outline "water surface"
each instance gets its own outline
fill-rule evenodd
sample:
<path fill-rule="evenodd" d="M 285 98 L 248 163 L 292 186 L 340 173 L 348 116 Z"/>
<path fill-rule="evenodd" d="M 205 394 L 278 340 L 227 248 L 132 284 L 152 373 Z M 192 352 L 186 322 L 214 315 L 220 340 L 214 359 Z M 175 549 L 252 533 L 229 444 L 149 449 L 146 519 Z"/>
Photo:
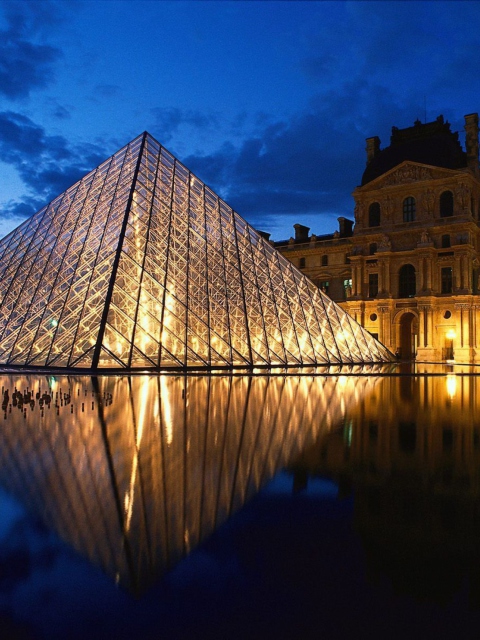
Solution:
<path fill-rule="evenodd" d="M 477 637 L 480 601 L 479 513 L 480 466 L 479 379 L 468 370 L 449 367 L 417 371 L 338 370 L 337 375 L 53 377 L 6 375 L 0 379 L 4 399 L 0 433 L 0 621 L 8 637 L 42 638 L 277 637 L 415 637 L 435 632 L 438 637 Z"/>

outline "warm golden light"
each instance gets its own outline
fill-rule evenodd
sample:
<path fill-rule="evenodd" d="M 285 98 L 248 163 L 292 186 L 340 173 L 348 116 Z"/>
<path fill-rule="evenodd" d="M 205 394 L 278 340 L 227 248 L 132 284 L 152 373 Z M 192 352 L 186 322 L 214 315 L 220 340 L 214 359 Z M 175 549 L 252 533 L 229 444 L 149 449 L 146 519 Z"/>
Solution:
<path fill-rule="evenodd" d="M 450 374 L 447 376 L 446 383 L 447 392 L 448 396 L 452 399 L 455 396 L 456 392 L 457 382 L 457 378 L 455 374 Z"/>
<path fill-rule="evenodd" d="M 446 338 L 450 340 L 454 340 L 456 337 L 456 333 L 455 331 L 451 329 L 446 334 Z"/>
<path fill-rule="evenodd" d="M 48 205 L 43 214 L 27 226 L 20 226 L 8 240 L 0 239 L 0 260 L 13 276 L 0 280 L 0 364 L 70 367 L 163 368 L 244 366 L 251 367 L 353 364 L 391 361 L 391 354 L 339 306 L 318 291 L 314 284 L 175 158 L 145 132 L 108 159 L 109 171 L 95 170 Z M 38 284 L 38 278 L 25 275 L 44 273 L 44 246 L 49 246 L 59 264 L 79 266 L 65 270 L 60 279 L 53 271 Z M 55 219 L 60 203 L 65 215 L 60 234 Z M 96 229 L 79 242 L 78 227 Z M 102 194 L 116 193 L 112 200 Z"/>

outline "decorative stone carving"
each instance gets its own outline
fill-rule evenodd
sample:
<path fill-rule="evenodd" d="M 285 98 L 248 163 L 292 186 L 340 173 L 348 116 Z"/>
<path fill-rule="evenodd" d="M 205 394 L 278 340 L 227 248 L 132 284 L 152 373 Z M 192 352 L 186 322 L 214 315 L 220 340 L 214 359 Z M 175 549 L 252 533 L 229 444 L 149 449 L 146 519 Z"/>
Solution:
<path fill-rule="evenodd" d="M 420 237 L 420 243 L 418 244 L 426 244 L 431 243 L 431 239 L 429 234 L 427 230 L 423 230 Z"/>
<path fill-rule="evenodd" d="M 427 189 L 424 194 L 422 200 L 422 208 L 425 213 L 429 216 L 433 215 L 434 210 L 435 198 L 435 192 L 431 189 Z"/>
<path fill-rule="evenodd" d="M 380 241 L 378 245 L 378 251 L 390 251 L 391 249 L 391 242 L 388 236 L 387 235 L 383 235 L 380 240 Z"/>
<path fill-rule="evenodd" d="M 385 220 L 390 220 L 392 216 L 394 209 L 394 202 L 390 195 L 388 196 L 383 200 L 382 205 L 382 212 Z"/>
<path fill-rule="evenodd" d="M 354 211 L 355 221 L 357 225 L 361 225 L 363 222 L 365 209 L 365 205 L 361 202 L 357 202 L 355 205 Z"/>
<path fill-rule="evenodd" d="M 470 240 L 469 234 L 470 233 L 466 232 L 465 233 L 461 233 L 456 235 L 456 242 L 458 245 L 462 245 L 469 244 Z"/>
<path fill-rule="evenodd" d="M 407 165 L 400 168 L 384 179 L 384 185 L 393 185 L 409 183 L 422 180 L 427 180 L 432 178 L 432 173 L 428 168 L 417 166 Z"/>
<path fill-rule="evenodd" d="M 461 183 L 455 188 L 455 193 L 457 201 L 464 210 L 467 206 L 470 198 L 470 188 L 465 183 Z"/>

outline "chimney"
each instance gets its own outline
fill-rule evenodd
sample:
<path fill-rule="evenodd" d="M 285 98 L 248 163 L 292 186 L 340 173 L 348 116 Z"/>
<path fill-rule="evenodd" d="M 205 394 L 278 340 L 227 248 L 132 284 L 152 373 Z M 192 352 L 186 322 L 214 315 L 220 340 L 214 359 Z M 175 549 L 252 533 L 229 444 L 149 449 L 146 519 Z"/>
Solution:
<path fill-rule="evenodd" d="M 479 170 L 479 122 L 477 113 L 474 113 L 464 116 L 465 120 L 466 141 L 467 165 L 477 173 Z"/>
<path fill-rule="evenodd" d="M 339 226 L 339 233 L 340 237 L 351 237 L 353 234 L 353 221 L 348 219 L 344 217 L 340 217 L 336 220 L 338 220 Z"/>
<path fill-rule="evenodd" d="M 295 242 L 307 242 L 308 240 L 308 236 L 310 229 L 310 228 L 297 223 L 293 225 L 295 230 Z"/>
<path fill-rule="evenodd" d="M 266 241 L 270 242 L 271 233 L 270 235 L 270 233 L 258 230 L 257 231 Z"/>
<path fill-rule="evenodd" d="M 380 140 L 378 136 L 374 136 L 366 139 L 367 164 L 367 165 L 377 156 L 380 151 Z"/>

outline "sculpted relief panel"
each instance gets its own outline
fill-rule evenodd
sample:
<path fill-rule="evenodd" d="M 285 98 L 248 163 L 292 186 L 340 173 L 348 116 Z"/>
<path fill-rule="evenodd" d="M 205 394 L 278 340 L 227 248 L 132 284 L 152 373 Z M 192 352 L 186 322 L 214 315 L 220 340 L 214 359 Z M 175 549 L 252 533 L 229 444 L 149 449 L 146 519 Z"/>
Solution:
<path fill-rule="evenodd" d="M 410 165 L 406 165 L 401 167 L 389 175 L 384 178 L 383 183 L 385 186 L 409 183 L 418 181 L 431 179 L 434 177 L 431 170 L 421 166 Z"/>

